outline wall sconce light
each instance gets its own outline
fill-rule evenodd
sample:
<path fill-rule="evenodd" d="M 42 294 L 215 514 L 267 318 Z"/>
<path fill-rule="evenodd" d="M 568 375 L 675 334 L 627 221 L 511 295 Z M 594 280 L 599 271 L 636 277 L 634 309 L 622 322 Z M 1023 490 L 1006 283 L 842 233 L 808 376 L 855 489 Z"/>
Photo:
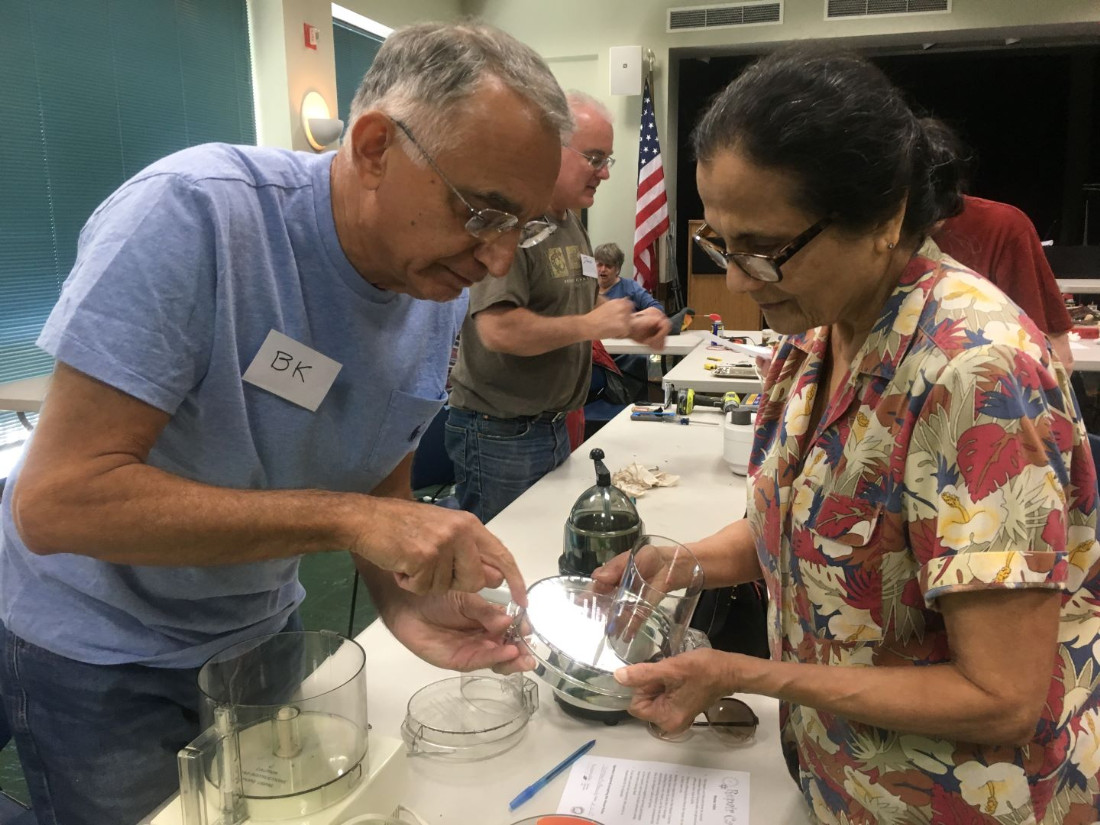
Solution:
<path fill-rule="evenodd" d="M 308 142 L 313 149 L 319 152 L 339 138 L 344 126 L 343 120 L 331 117 L 326 100 L 317 91 L 309 91 L 303 99 L 301 109 L 301 119 L 304 132 Z"/>

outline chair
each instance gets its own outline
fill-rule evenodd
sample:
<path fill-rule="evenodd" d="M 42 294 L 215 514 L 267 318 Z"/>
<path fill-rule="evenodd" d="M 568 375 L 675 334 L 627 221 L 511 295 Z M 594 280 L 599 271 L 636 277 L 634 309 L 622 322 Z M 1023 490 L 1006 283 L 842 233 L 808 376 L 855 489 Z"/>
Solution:
<path fill-rule="evenodd" d="M 448 414 L 448 407 L 444 406 L 435 416 L 423 434 L 414 455 L 411 471 L 411 486 L 414 491 L 435 487 L 439 488 L 432 497 L 432 501 L 447 487 L 455 482 L 455 473 L 453 464 L 446 451 L 444 442 L 445 426 Z"/>
<path fill-rule="evenodd" d="M 642 354 L 620 354 L 612 357 L 622 376 L 622 382 L 627 390 L 631 395 L 631 403 L 648 403 L 649 365 L 649 356 Z M 593 364 L 594 370 L 599 365 Z"/>
<path fill-rule="evenodd" d="M 0 825 L 36 825 L 37 821 L 33 812 L 18 801 L 0 790 Z"/>
<path fill-rule="evenodd" d="M 1089 433 L 1088 436 L 1090 446 L 1094 462 L 1097 468 L 1100 468 L 1100 436 Z"/>
<path fill-rule="evenodd" d="M 624 409 L 626 405 L 612 403 L 600 397 L 607 385 L 606 368 L 598 364 L 593 364 L 588 398 L 593 399 L 584 405 L 585 427 L 585 439 L 589 438 L 604 425 Z"/>
<path fill-rule="evenodd" d="M 1098 419 L 1100 415 L 1100 405 L 1090 390 L 1089 385 L 1094 380 L 1090 375 L 1090 382 L 1086 383 L 1085 376 L 1081 370 L 1075 370 L 1070 377 L 1070 383 L 1076 397 L 1086 429 L 1090 433 L 1097 429 Z"/>
<path fill-rule="evenodd" d="M 686 325 L 684 319 L 694 318 L 695 314 L 695 310 L 690 307 L 686 307 L 669 317 L 670 323 L 670 334 L 675 335 L 680 334 L 685 327 L 690 325 L 690 319 Z"/>

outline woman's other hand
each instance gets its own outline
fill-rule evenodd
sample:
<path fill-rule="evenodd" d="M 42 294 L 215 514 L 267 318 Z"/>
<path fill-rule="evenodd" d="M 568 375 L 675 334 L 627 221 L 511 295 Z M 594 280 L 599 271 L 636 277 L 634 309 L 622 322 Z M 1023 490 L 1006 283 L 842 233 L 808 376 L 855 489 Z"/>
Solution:
<path fill-rule="evenodd" d="M 619 684 L 636 689 L 628 711 L 638 718 L 652 723 L 668 734 L 676 734 L 689 728 L 696 717 L 719 699 L 737 691 L 740 670 L 751 657 L 708 649 L 699 649 L 652 663 L 639 664 L 621 668 L 614 673 Z"/>

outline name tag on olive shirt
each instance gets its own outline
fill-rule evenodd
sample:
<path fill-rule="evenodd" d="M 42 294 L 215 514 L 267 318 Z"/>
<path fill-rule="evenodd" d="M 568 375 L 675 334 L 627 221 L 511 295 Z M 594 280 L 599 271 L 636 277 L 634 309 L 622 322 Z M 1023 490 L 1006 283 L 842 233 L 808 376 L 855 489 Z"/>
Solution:
<path fill-rule="evenodd" d="M 588 277 L 594 278 L 598 277 L 595 258 L 589 255 L 581 254 L 580 257 L 582 274 Z"/>
<path fill-rule="evenodd" d="M 309 347 L 275 330 L 271 330 L 251 363 L 243 375 L 243 380 L 313 412 L 325 397 L 341 368 L 341 364 Z"/>

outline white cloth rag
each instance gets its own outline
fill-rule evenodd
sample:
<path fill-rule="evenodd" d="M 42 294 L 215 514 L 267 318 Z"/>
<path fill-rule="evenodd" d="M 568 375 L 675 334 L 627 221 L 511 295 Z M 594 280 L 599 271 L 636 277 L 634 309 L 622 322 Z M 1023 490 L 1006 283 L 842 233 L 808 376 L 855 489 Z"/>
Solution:
<path fill-rule="evenodd" d="M 657 469 L 650 469 L 635 462 L 628 466 L 615 472 L 612 478 L 612 483 L 629 495 L 639 497 L 643 496 L 647 490 L 657 487 L 671 486 L 677 484 L 679 480 L 679 476 L 666 473 Z"/>

